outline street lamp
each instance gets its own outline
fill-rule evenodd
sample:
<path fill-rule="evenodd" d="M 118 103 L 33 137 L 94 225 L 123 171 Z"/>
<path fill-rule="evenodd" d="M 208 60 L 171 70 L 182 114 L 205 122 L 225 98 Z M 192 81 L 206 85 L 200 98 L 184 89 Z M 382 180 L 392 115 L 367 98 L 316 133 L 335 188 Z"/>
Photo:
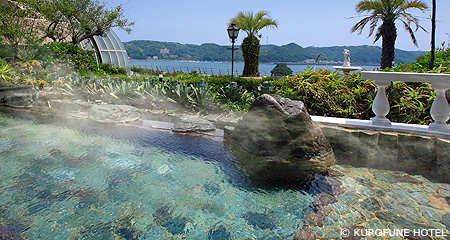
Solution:
<path fill-rule="evenodd" d="M 227 50 L 232 50 L 232 75 L 231 79 L 233 82 L 234 72 L 234 50 L 238 50 L 234 48 L 234 46 L 235 42 L 238 37 L 239 32 L 240 30 L 236 25 L 235 23 L 231 23 L 231 24 L 227 29 L 228 34 L 230 39 L 231 39 L 232 44 L 232 48 Z"/>

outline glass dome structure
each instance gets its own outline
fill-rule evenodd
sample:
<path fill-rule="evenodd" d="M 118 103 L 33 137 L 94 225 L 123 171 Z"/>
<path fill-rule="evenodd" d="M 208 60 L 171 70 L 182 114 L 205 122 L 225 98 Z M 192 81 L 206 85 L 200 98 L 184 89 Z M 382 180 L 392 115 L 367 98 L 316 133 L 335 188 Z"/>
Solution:
<path fill-rule="evenodd" d="M 95 51 L 96 59 L 98 63 L 104 63 L 113 65 L 113 66 L 125 69 L 130 74 L 130 65 L 127 53 L 123 44 L 119 38 L 113 30 L 109 30 L 104 36 L 94 36 L 93 39 L 87 39 L 81 42 L 80 46 L 85 49 L 94 49 Z"/>

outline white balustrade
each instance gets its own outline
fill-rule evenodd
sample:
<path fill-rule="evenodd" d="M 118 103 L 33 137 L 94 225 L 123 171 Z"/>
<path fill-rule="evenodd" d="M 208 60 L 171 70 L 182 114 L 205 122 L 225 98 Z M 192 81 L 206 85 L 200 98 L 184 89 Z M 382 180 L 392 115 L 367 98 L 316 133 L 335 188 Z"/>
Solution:
<path fill-rule="evenodd" d="M 418 73 L 388 72 L 366 71 L 362 71 L 361 75 L 361 79 L 366 80 L 373 80 L 378 89 L 376 96 L 373 103 L 372 109 L 376 116 L 371 119 L 373 125 L 390 126 L 391 122 L 385 117 L 389 112 L 390 108 L 385 89 L 392 81 L 411 82 L 429 82 L 436 91 L 436 97 L 432 105 L 430 112 L 434 122 L 429 125 L 429 129 L 440 131 L 450 131 L 450 126 L 446 123 L 450 117 L 450 108 L 445 95 L 445 91 L 450 88 L 450 74 L 440 74 Z"/>

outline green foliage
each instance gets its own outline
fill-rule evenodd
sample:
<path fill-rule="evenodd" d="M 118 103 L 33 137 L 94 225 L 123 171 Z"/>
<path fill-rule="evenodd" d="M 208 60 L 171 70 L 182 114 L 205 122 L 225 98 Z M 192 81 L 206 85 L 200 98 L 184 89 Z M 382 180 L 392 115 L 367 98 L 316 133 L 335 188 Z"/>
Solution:
<path fill-rule="evenodd" d="M 99 64 L 99 66 L 98 68 L 104 71 L 104 73 L 108 74 L 112 74 L 116 75 L 120 74 L 125 75 L 127 74 L 126 70 L 122 68 L 114 67 L 113 65 L 109 64 Z"/>
<path fill-rule="evenodd" d="M 121 4 L 113 8 L 109 9 L 106 3 L 101 3 L 96 0 L 36 0 L 32 1 L 24 0 L 20 0 L 21 3 L 34 10 L 43 18 L 47 20 L 40 29 L 46 36 L 56 41 L 63 41 L 69 37 L 74 45 L 82 41 L 96 36 L 103 36 L 109 29 L 117 27 L 131 33 L 130 27 L 134 25 L 134 22 L 128 22 L 124 15 L 124 9 Z"/>
<path fill-rule="evenodd" d="M 76 74 L 72 74 L 65 77 L 59 78 L 58 83 L 57 90 L 67 96 L 81 96 L 84 100 L 92 102 L 101 102 L 117 104 L 126 104 L 148 108 L 152 108 L 159 104 L 161 101 L 175 103 L 196 111 L 208 111 L 214 107 L 214 96 L 211 92 L 211 88 L 203 81 L 194 84 L 184 83 L 175 80 L 161 81 L 146 79 L 142 81 L 127 80 L 123 80 L 119 78 L 112 78 L 108 76 L 104 78 L 95 77 L 89 78 Z"/>
<path fill-rule="evenodd" d="M 240 86 L 235 82 L 230 82 L 227 86 L 220 89 L 219 96 L 223 102 L 226 102 L 227 106 L 232 109 L 234 109 L 238 111 L 247 111 L 254 100 L 254 96 L 241 86 Z"/>
<path fill-rule="evenodd" d="M 164 77 L 164 81 L 159 81 L 157 76 L 144 79 L 124 76 L 120 78 L 102 77 L 93 76 L 89 78 L 76 75 L 60 78 L 56 76 L 48 77 L 48 82 L 61 83 L 56 89 L 68 96 L 82 96 L 86 101 L 120 104 L 127 104 L 145 108 L 158 108 L 162 102 L 172 103 L 198 112 L 223 111 L 247 111 L 256 97 L 263 93 L 275 94 L 304 102 L 310 115 L 363 119 L 367 120 L 374 116 L 371 108 L 376 92 L 376 86 L 369 80 L 361 80 L 360 73 L 352 73 L 346 76 L 337 71 L 309 68 L 304 71 L 281 79 L 273 78 L 256 79 L 252 78 L 234 78 L 235 82 L 230 82 L 230 76 L 202 76 L 197 74 L 179 73 L 173 78 Z M 428 124 L 431 120 L 429 111 L 435 96 L 434 91 L 429 83 L 412 83 L 394 82 L 386 89 L 391 110 L 387 117 L 392 121 L 405 123 Z"/>
<path fill-rule="evenodd" d="M 98 68 L 97 66 L 93 50 L 85 50 L 71 43 L 57 42 L 51 42 L 53 43 L 46 44 L 38 48 L 38 54 L 36 55 L 36 59 L 42 61 L 44 67 L 49 68 L 53 72 L 59 72 L 62 74 L 67 74 L 73 71 L 92 71 Z"/>
<path fill-rule="evenodd" d="M 243 11 L 239 12 L 236 16 L 230 19 L 229 23 L 236 23 L 237 27 L 246 32 L 248 36 L 261 38 L 261 35 L 258 34 L 259 31 L 267 27 L 276 28 L 278 27 L 278 22 L 270 17 L 269 13 L 263 10 L 255 13 L 252 11 L 246 11 L 248 12 Z"/>
<path fill-rule="evenodd" d="M 311 115 L 339 117 L 364 119 L 368 119 L 372 114 L 371 110 L 371 105 L 375 96 L 375 87 L 371 81 L 362 81 L 359 73 L 350 74 L 348 77 L 345 77 L 337 71 L 333 71 L 326 69 L 319 69 L 316 71 L 310 68 L 293 76 L 286 77 L 289 83 L 279 90 L 278 94 L 289 98 L 303 101 Z"/>
<path fill-rule="evenodd" d="M 227 87 L 223 87 L 219 90 L 221 90 L 221 94 L 227 99 L 233 102 L 240 100 L 242 94 L 245 90 L 242 89 L 242 86 L 238 86 L 236 82 L 230 82 Z"/>
<path fill-rule="evenodd" d="M 276 65 L 272 71 L 271 69 L 271 75 L 275 77 L 279 77 L 286 76 L 293 74 L 292 68 L 291 70 L 287 65 L 283 63 L 280 63 Z"/>
<path fill-rule="evenodd" d="M 394 122 L 421 124 L 427 125 L 432 122 L 430 114 L 431 106 L 435 98 L 435 90 L 432 88 L 430 83 L 414 83 L 396 82 L 392 82 L 390 87 L 386 89 L 391 107 L 390 112 L 387 117 Z"/>
<path fill-rule="evenodd" d="M 430 61 L 431 53 L 429 52 L 417 58 L 417 62 L 407 64 L 409 63 L 398 64 L 398 66 L 394 68 L 385 69 L 385 71 L 399 72 L 403 72 L 434 73 L 446 73 L 450 72 L 450 50 L 449 46 L 444 41 L 441 46 L 435 49 L 435 60 L 433 69 L 428 69 L 428 65 Z"/>
<path fill-rule="evenodd" d="M 13 78 L 14 72 L 12 67 L 5 61 L 2 59 L 0 59 L 0 87 L 7 86 L 9 81 L 10 82 Z"/>
<path fill-rule="evenodd" d="M 3 44 L 7 46 L 8 54 L 1 53 L 2 57 L 7 57 L 11 60 L 19 59 L 20 60 L 25 60 L 28 56 L 27 46 L 32 46 L 44 41 L 37 30 L 41 26 L 42 22 L 37 20 L 37 13 L 29 9 L 19 7 L 12 1 L 0 1 L 0 44 Z"/>
<path fill-rule="evenodd" d="M 435 57 L 433 69 L 432 68 L 433 72 L 450 72 L 450 49 L 448 45 L 447 46 L 445 42 L 441 44 L 441 47 L 436 48 L 435 51 Z M 417 59 L 417 64 L 423 65 L 427 65 L 430 61 L 431 53 L 428 51 L 425 55 L 421 56 Z"/>
<path fill-rule="evenodd" d="M 258 96 L 264 94 L 271 94 L 275 92 L 275 87 L 271 85 L 271 83 L 267 81 L 264 81 L 258 88 Z"/>

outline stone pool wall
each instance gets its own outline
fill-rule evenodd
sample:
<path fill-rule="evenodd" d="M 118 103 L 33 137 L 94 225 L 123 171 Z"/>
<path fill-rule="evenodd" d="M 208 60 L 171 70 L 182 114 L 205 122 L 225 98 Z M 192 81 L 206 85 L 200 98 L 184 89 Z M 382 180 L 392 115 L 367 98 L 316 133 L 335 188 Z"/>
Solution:
<path fill-rule="evenodd" d="M 414 174 L 422 175 L 437 181 L 450 183 L 450 157 L 448 156 L 450 152 L 450 140 L 442 138 L 403 133 L 350 129 L 342 127 L 330 125 L 323 125 L 323 132 L 331 144 L 339 164 L 349 164 L 356 167 L 364 167 L 389 170 L 399 170 Z"/>

